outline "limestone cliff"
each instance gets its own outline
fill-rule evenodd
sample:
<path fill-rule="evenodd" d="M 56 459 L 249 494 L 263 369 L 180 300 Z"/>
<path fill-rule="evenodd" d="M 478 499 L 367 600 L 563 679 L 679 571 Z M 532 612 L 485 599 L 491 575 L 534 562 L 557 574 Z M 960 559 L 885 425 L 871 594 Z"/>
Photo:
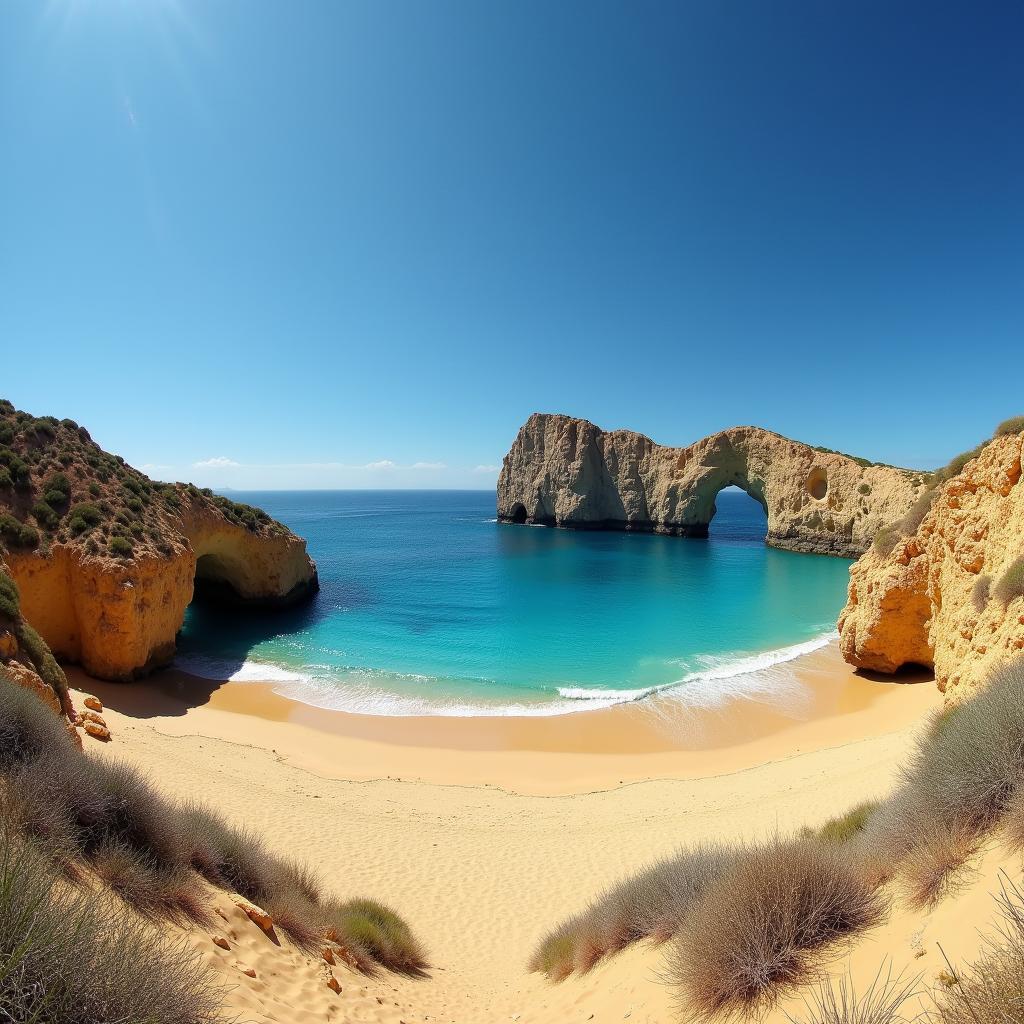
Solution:
<path fill-rule="evenodd" d="M 930 507 L 913 529 L 886 535 L 851 568 L 848 602 L 840 617 L 841 647 L 845 659 L 856 666 L 889 673 L 910 662 L 934 667 L 938 685 L 950 698 L 959 699 L 999 661 L 1024 651 L 1024 487 L 1021 483 L 1022 434 L 1012 433 L 994 438 L 957 473 L 938 487 Z"/>
<path fill-rule="evenodd" d="M 905 514 L 924 485 L 922 475 L 809 446 L 757 427 L 736 427 L 708 436 L 684 448 L 664 447 L 633 431 L 605 432 L 588 421 L 561 415 L 535 414 L 524 424 L 504 462 L 498 482 L 498 516 L 502 521 L 579 528 L 632 530 L 691 536 L 707 536 L 718 492 L 729 484 L 740 487 L 764 507 L 768 521 L 767 544 L 791 550 L 856 557 L 866 549 L 878 528 Z"/>
<path fill-rule="evenodd" d="M 60 658 L 82 664 L 91 675 L 114 680 L 131 680 L 170 660 L 175 650 L 175 638 L 197 587 L 212 598 L 259 606 L 285 606 L 311 596 L 318 588 L 316 569 L 306 552 L 305 542 L 261 511 L 186 484 L 159 484 L 98 447 L 83 428 L 69 420 L 31 417 L 0 401 L 0 536 L 3 558 L 20 591 L 22 612 Z"/>

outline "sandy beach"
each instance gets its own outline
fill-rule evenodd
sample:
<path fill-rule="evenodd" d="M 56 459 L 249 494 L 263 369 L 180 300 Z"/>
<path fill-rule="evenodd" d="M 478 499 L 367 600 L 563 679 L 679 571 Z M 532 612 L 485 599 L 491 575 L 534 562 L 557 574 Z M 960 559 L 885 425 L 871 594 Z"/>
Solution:
<path fill-rule="evenodd" d="M 452 1021 L 669 1021 L 673 994 L 658 978 L 659 952 L 634 948 L 583 977 L 555 986 L 524 971 L 531 948 L 544 932 L 626 871 L 702 838 L 753 838 L 818 822 L 890 787 L 896 765 L 926 711 L 940 700 L 932 683 L 878 682 L 853 674 L 832 645 L 792 666 L 806 694 L 798 712 L 748 701 L 686 713 L 686 730 L 666 714 L 638 705 L 547 719 L 371 719 L 303 707 L 274 694 L 270 686 L 247 683 L 213 684 L 170 671 L 134 686 L 103 685 L 76 673 L 71 683 L 100 695 L 115 739 L 102 753 L 133 761 L 168 794 L 200 798 L 253 829 L 275 850 L 313 862 L 338 895 L 370 894 L 401 908 L 429 949 L 432 967 L 425 979 L 346 977 L 340 997 L 325 989 L 318 964 L 294 950 L 268 949 L 261 933 L 232 920 L 232 951 L 220 951 L 202 933 L 190 939 L 233 986 L 228 1003 L 247 1020 Z M 892 955 L 912 959 L 911 946 L 898 928 Z M 260 961 L 255 981 L 239 974 L 237 964 Z M 891 947 L 888 940 L 865 956 L 865 969 Z"/>
<path fill-rule="evenodd" d="M 788 663 L 778 692 L 728 698 L 711 705 L 652 698 L 607 709 L 546 717 L 384 717 L 323 710 L 278 695 L 271 683 L 210 681 L 169 668 L 138 686 L 109 685 L 76 674 L 71 681 L 95 692 L 109 709 L 124 716 L 126 724 L 148 724 L 167 737 L 204 737 L 271 751 L 292 766 L 323 777 L 364 782 L 387 779 L 447 785 L 491 786 L 519 794 L 554 795 L 581 793 L 659 778 L 697 779 L 739 771 L 901 729 L 915 722 L 937 699 L 927 673 L 878 680 L 856 674 L 842 661 L 835 643 Z"/>

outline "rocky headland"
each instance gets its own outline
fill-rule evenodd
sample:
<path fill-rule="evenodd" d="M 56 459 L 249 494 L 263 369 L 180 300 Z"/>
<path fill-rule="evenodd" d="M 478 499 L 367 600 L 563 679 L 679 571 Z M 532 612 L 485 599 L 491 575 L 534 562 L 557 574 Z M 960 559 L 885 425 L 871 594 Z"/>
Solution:
<path fill-rule="evenodd" d="M 740 426 L 711 435 L 685 447 L 666 447 L 628 429 L 607 432 L 585 420 L 562 415 L 533 414 L 521 429 L 503 464 L 498 483 L 497 511 L 500 521 L 584 529 L 610 529 L 705 537 L 715 512 L 715 499 L 721 488 L 738 485 L 764 507 L 768 521 L 767 544 L 794 551 L 856 557 L 865 551 L 880 528 L 904 515 L 925 486 L 924 475 L 803 444 L 758 427 Z"/>
<path fill-rule="evenodd" d="M 133 680 L 170 661 L 187 606 L 197 592 L 206 598 L 257 607 L 284 607 L 311 597 L 318 589 L 316 567 L 307 554 L 304 541 L 261 511 L 187 484 L 158 483 L 93 443 L 86 429 L 69 420 L 33 416 L 0 401 L 0 539 L 3 560 L 20 593 L 20 611 L 59 658 L 82 665 L 93 677 L 122 681 Z"/>
<path fill-rule="evenodd" d="M 909 663 L 934 667 L 937 683 L 950 700 L 959 700 L 985 679 L 995 664 L 1024 651 L 1024 487 L 1022 483 L 1022 421 L 1008 421 L 991 441 L 954 462 L 952 472 L 942 473 L 920 500 L 916 512 L 881 531 L 871 549 L 852 567 L 848 601 L 839 620 L 841 650 L 847 661 L 858 667 L 890 674 Z"/>

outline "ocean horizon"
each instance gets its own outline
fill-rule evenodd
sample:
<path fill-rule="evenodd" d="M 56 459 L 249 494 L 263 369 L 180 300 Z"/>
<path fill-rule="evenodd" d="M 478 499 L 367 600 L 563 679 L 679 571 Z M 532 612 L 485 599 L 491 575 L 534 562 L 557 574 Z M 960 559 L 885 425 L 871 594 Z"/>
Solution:
<path fill-rule="evenodd" d="M 232 491 L 233 497 L 261 507 L 305 538 L 318 567 L 322 590 L 312 604 L 277 615 L 257 615 L 198 605 L 190 606 L 179 639 L 176 667 L 207 678 L 270 682 L 281 695 L 322 708 L 377 715 L 558 715 L 651 698 L 703 705 L 786 687 L 785 664 L 830 642 L 846 591 L 848 561 L 767 548 L 764 510 L 740 490 L 721 491 L 708 539 L 693 539 L 615 532 L 576 531 L 502 524 L 496 520 L 494 491 Z"/>

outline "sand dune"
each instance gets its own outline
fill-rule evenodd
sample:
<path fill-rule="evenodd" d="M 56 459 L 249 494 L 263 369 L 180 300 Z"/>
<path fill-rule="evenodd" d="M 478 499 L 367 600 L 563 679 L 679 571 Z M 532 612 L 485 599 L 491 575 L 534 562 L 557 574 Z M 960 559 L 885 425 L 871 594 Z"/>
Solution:
<path fill-rule="evenodd" d="M 703 838 L 751 838 L 819 822 L 859 801 L 886 792 L 924 710 L 938 701 L 932 687 L 890 685 L 850 709 L 779 728 L 737 746 L 611 755 L 520 749 L 503 751 L 403 745 L 217 708 L 214 702 L 185 710 L 153 687 L 100 688 L 115 739 L 102 756 L 122 756 L 140 766 L 169 794 L 200 796 L 235 821 L 253 826 L 273 849 L 317 864 L 329 889 L 342 896 L 362 894 L 389 901 L 408 918 L 428 949 L 432 966 L 424 980 L 382 975 L 371 980 L 336 967 L 343 993 L 336 997 L 326 986 L 324 964 L 283 942 L 278 948 L 236 911 L 227 923 L 232 950 L 217 949 L 207 933 L 192 936 L 210 964 L 234 984 L 227 1003 L 251 1021 L 521 1022 L 610 1021 L 673 1021 L 673 993 L 659 978 L 661 951 L 639 946 L 588 973 L 555 986 L 524 970 L 531 948 L 547 929 L 632 868 Z M 873 976 L 884 957 L 932 975 L 942 968 L 934 937 L 947 935 L 950 955 L 969 953 L 978 936 L 949 919 L 987 921 L 994 911 L 983 880 L 971 898 L 927 916 L 898 910 L 890 924 L 864 940 L 851 955 L 857 978 Z M 538 776 L 593 757 L 582 780 L 568 772 L 559 795 L 537 794 Z M 656 758 L 668 777 L 623 782 L 648 758 Z M 469 774 L 492 773 L 489 784 L 452 785 L 449 776 L 462 770 Z M 255 980 L 240 974 L 235 962 L 256 968 Z M 345 779 L 358 755 L 362 770 Z"/>

